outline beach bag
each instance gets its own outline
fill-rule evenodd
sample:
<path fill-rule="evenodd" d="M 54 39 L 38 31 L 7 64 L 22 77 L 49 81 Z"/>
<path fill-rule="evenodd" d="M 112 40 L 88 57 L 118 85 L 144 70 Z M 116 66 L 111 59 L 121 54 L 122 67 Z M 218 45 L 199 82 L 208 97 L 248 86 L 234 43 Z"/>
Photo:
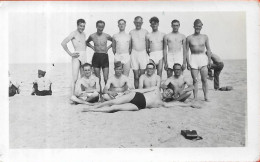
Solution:
<path fill-rule="evenodd" d="M 181 130 L 181 135 L 183 135 L 186 139 L 193 140 L 199 140 L 203 139 L 200 135 L 199 137 L 196 130 Z"/>

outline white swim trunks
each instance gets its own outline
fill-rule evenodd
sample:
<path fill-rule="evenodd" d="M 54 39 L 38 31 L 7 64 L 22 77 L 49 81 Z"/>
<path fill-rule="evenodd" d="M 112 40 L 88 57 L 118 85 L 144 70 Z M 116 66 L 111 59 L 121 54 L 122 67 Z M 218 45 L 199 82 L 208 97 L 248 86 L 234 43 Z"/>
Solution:
<path fill-rule="evenodd" d="M 131 57 L 131 66 L 133 70 L 146 69 L 146 65 L 148 64 L 149 60 L 149 58 L 147 54 L 146 50 L 140 51 L 132 50 Z"/>
<path fill-rule="evenodd" d="M 92 96 L 95 97 L 99 95 L 99 94 L 96 90 L 95 92 L 89 93 L 85 93 L 81 96 L 79 98 L 83 100 L 85 100 L 90 97 Z"/>
<path fill-rule="evenodd" d="M 125 53 L 121 54 L 116 53 L 114 57 L 114 62 L 120 61 L 121 63 L 125 64 L 129 62 L 130 61 L 130 57 L 129 53 Z"/>
<path fill-rule="evenodd" d="M 86 51 L 74 51 L 79 53 L 79 55 L 78 59 L 81 63 L 82 66 L 84 64 L 87 63 L 87 55 Z"/>
<path fill-rule="evenodd" d="M 160 60 L 163 58 L 163 51 L 162 50 L 160 51 L 155 51 L 150 53 L 150 58 L 149 59 L 153 60 L 156 65 L 158 65 Z"/>
<path fill-rule="evenodd" d="M 191 54 L 190 57 L 190 64 L 192 69 L 199 69 L 203 67 L 203 66 L 207 66 L 208 62 L 208 58 L 206 54 L 205 53 L 201 53 L 199 54 Z"/>
<path fill-rule="evenodd" d="M 183 64 L 183 52 L 182 50 L 176 53 L 168 53 L 167 56 L 167 60 L 168 68 L 173 69 L 173 66 L 176 62 L 177 63 L 181 65 Z"/>

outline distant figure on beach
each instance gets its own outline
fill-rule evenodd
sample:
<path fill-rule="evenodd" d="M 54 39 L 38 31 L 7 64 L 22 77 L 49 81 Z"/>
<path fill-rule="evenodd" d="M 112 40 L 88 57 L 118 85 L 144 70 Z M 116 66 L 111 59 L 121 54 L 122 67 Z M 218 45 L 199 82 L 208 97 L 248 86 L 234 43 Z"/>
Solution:
<path fill-rule="evenodd" d="M 98 93 L 100 89 L 99 84 L 99 79 L 94 75 L 92 75 L 92 70 L 93 72 L 92 65 L 88 63 L 86 63 L 82 65 L 82 67 L 84 75 L 83 77 L 78 79 L 76 83 L 75 91 L 75 95 L 74 95 L 70 98 L 71 100 L 72 101 L 79 104 L 88 104 L 96 102 L 99 100 L 99 93 Z"/>
<path fill-rule="evenodd" d="M 106 101 L 102 103 L 98 103 L 97 105 L 91 106 L 82 110 L 84 112 L 102 112 L 109 113 L 119 111 L 136 111 L 147 108 L 157 108 L 161 107 L 170 108 L 174 108 L 175 106 L 190 107 L 200 108 L 200 105 L 199 105 L 192 103 L 171 102 L 167 102 L 167 103 L 162 101 L 162 97 L 160 91 L 158 87 L 151 87 L 153 88 L 143 89 L 137 89 L 131 90 L 131 92 L 116 99 L 108 101 Z"/>
<path fill-rule="evenodd" d="M 146 67 L 146 73 L 140 76 L 139 85 L 139 89 L 145 89 L 153 87 L 157 87 L 160 88 L 160 84 L 161 80 L 159 75 L 155 74 L 155 65 L 152 63 L 148 63 Z"/>
<path fill-rule="evenodd" d="M 190 80 L 182 75 L 182 68 L 181 64 L 175 63 L 173 67 L 174 75 L 169 78 L 167 78 L 165 82 L 162 85 L 162 87 L 164 91 L 163 95 L 165 99 L 165 101 L 178 101 L 183 102 L 188 98 L 190 97 L 191 93 L 191 92 L 194 88 Z M 186 84 L 188 87 L 185 88 Z"/>
<path fill-rule="evenodd" d="M 186 47 L 186 38 L 184 34 L 179 33 L 180 22 L 178 20 L 174 20 L 171 22 L 172 32 L 164 36 L 164 59 L 165 65 L 164 67 L 167 72 L 167 78 L 171 77 L 173 74 L 173 70 L 172 68 L 175 63 L 178 63 L 182 65 L 182 71 L 184 71 L 186 67 L 186 60 L 187 56 Z"/>
<path fill-rule="evenodd" d="M 129 82 L 129 78 L 127 76 L 123 75 L 122 76 L 123 68 L 123 64 L 120 62 L 115 62 L 114 65 L 115 74 L 110 78 L 109 78 L 107 83 L 105 87 L 103 92 L 104 94 L 103 96 L 104 100 L 111 100 L 119 97 L 125 94 L 125 93 L 129 88 L 133 88 L 132 87 Z"/>
<path fill-rule="evenodd" d="M 207 81 L 208 71 L 208 66 L 210 69 L 211 54 L 211 50 L 210 48 L 208 36 L 204 34 L 200 34 L 203 25 L 200 19 L 196 19 L 194 22 L 194 27 L 195 33 L 187 37 L 186 47 L 188 52 L 189 47 L 191 51 L 190 60 L 187 56 L 187 61 L 188 69 L 191 69 L 191 73 L 193 80 L 194 89 L 193 91 L 194 95 L 194 99 L 197 100 L 198 88 L 198 73 L 200 72 L 202 84 L 202 88 L 204 93 L 204 97 L 205 101 L 209 101 L 208 96 L 208 85 Z M 205 53 L 205 48 L 207 49 L 207 53 Z"/>
<path fill-rule="evenodd" d="M 94 53 L 92 60 L 92 65 L 94 69 L 94 74 L 99 78 L 100 86 L 101 90 L 101 77 L 100 72 L 101 68 L 102 68 L 105 85 L 107 83 L 109 72 L 109 64 L 108 51 L 112 46 L 112 43 L 111 44 L 111 45 L 107 46 L 107 41 L 111 41 L 112 42 L 112 37 L 110 35 L 103 32 L 105 26 L 105 22 L 101 20 L 100 20 L 96 22 L 96 26 L 97 32 L 94 33 L 89 36 L 86 42 L 86 45 L 92 49 L 93 49 Z M 93 42 L 94 43 L 94 47 L 93 45 L 89 42 Z"/>
<path fill-rule="evenodd" d="M 150 61 L 154 63 L 156 66 L 157 71 L 157 75 L 159 75 L 161 79 L 162 78 L 163 60 L 163 39 L 165 34 L 159 31 L 158 32 L 159 20 L 157 17 L 152 17 L 149 22 L 152 29 L 152 32 L 147 35 L 146 38 L 146 49 L 149 56 Z"/>
<path fill-rule="evenodd" d="M 9 97 L 11 97 L 15 95 L 15 94 L 19 94 L 20 92 L 20 86 L 16 81 L 12 80 L 10 76 L 10 72 L 8 72 L 9 76 Z"/>
<path fill-rule="evenodd" d="M 80 66 L 87 62 L 86 48 L 85 39 L 86 41 L 86 36 L 84 32 L 83 32 L 85 29 L 85 20 L 83 19 L 78 19 L 77 22 L 77 30 L 74 31 L 68 36 L 63 40 L 61 44 L 64 50 L 71 56 L 72 60 L 72 83 L 71 96 L 73 96 L 75 92 L 75 85 L 78 78 L 79 70 L 81 75 L 83 74 L 82 69 L 81 70 Z M 75 51 L 71 53 L 67 46 L 67 43 L 71 41 L 73 45 Z"/>
<path fill-rule="evenodd" d="M 115 56 L 114 57 L 114 62 L 116 62 L 120 61 L 123 65 L 123 74 L 127 76 L 129 76 L 131 59 L 130 60 L 131 46 L 131 37 L 129 34 L 125 33 L 126 21 L 123 19 L 119 19 L 118 22 L 119 33 L 118 33 L 113 36 L 112 49 Z"/>
<path fill-rule="evenodd" d="M 52 92 L 51 87 L 52 83 L 49 79 L 45 77 L 46 71 L 40 70 L 38 70 L 38 78 L 33 82 L 33 86 L 31 95 L 44 96 L 48 95 L 52 95 Z"/>
<path fill-rule="evenodd" d="M 212 62 L 210 68 L 208 68 L 208 75 L 210 80 L 212 80 L 214 76 L 214 79 L 214 89 L 217 90 L 220 88 L 219 83 L 219 76 L 224 66 L 224 64 L 220 57 L 217 55 L 212 53 L 211 56 L 211 61 L 212 59 L 213 63 Z M 212 70 L 214 70 L 214 75 L 213 74 Z"/>
<path fill-rule="evenodd" d="M 131 47 L 132 45 L 131 52 L 131 66 L 133 70 L 134 76 L 134 85 L 136 89 L 138 88 L 139 84 L 139 77 L 143 74 L 145 73 L 145 69 L 149 59 L 148 55 L 146 51 L 146 36 L 148 33 L 148 31 L 146 30 L 141 28 L 143 23 L 143 19 L 141 16 L 137 16 L 134 20 L 135 29 L 134 29 L 130 31 L 131 39 Z"/>

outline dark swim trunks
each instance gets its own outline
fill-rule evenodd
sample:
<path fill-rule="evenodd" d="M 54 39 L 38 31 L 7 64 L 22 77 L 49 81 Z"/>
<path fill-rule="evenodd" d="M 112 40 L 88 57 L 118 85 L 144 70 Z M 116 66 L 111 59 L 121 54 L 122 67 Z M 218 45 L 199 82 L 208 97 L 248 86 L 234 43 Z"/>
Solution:
<path fill-rule="evenodd" d="M 137 106 L 139 110 L 142 109 L 144 109 L 146 106 L 146 100 L 143 94 L 138 92 L 137 91 L 134 97 L 130 102 L 131 103 Z"/>
<path fill-rule="evenodd" d="M 92 60 L 92 66 L 95 68 L 105 68 L 109 67 L 109 63 L 108 54 L 104 53 L 94 53 Z"/>

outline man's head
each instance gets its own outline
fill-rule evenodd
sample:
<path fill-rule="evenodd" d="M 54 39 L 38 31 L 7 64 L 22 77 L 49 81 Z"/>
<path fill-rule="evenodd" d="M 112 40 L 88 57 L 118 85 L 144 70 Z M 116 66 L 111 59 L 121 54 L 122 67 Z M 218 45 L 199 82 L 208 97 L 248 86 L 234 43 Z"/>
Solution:
<path fill-rule="evenodd" d="M 158 29 L 159 23 L 159 19 L 157 17 L 153 17 L 149 20 L 150 24 L 150 25 L 153 31 L 157 31 Z"/>
<path fill-rule="evenodd" d="M 171 26 L 173 30 L 173 32 L 178 32 L 180 26 L 180 22 L 179 21 L 175 19 L 175 21 L 174 19 L 171 23 Z"/>
<path fill-rule="evenodd" d="M 137 30 L 141 29 L 143 22 L 143 18 L 140 16 L 136 16 L 134 20 L 134 23 Z"/>
<path fill-rule="evenodd" d="M 90 77 L 92 74 L 92 65 L 88 63 L 86 63 L 82 65 L 83 73 L 85 77 Z"/>
<path fill-rule="evenodd" d="M 196 19 L 194 22 L 194 27 L 196 35 L 197 34 L 199 34 L 202 28 L 203 24 L 201 20 L 200 19 Z"/>
<path fill-rule="evenodd" d="M 96 22 L 97 33 L 102 34 L 103 31 L 105 26 L 105 22 L 101 20 L 100 20 Z"/>
<path fill-rule="evenodd" d="M 77 22 L 77 29 L 81 34 L 85 29 L 85 24 L 86 24 L 84 19 L 78 19 Z"/>
<path fill-rule="evenodd" d="M 170 88 L 168 88 L 164 90 L 162 96 L 163 94 L 163 99 L 166 100 L 168 99 L 169 100 L 170 98 L 171 100 L 174 94 L 174 90 Z"/>
<path fill-rule="evenodd" d="M 115 62 L 114 65 L 115 74 L 118 78 L 119 77 L 122 75 L 123 71 L 123 66 L 121 62 L 119 61 L 117 62 Z"/>
<path fill-rule="evenodd" d="M 120 31 L 124 31 L 126 26 L 126 21 L 124 19 L 120 19 L 119 21 L 118 19 L 118 26 Z"/>
<path fill-rule="evenodd" d="M 154 73 L 155 69 L 155 65 L 152 63 L 148 63 L 146 67 L 147 74 L 148 76 L 152 76 Z"/>
<path fill-rule="evenodd" d="M 38 78 L 44 77 L 46 73 L 46 71 L 40 70 L 38 70 Z"/>
<path fill-rule="evenodd" d="M 177 63 L 176 62 L 173 66 L 174 75 L 176 76 L 180 76 L 182 72 L 182 68 L 181 64 Z"/>

